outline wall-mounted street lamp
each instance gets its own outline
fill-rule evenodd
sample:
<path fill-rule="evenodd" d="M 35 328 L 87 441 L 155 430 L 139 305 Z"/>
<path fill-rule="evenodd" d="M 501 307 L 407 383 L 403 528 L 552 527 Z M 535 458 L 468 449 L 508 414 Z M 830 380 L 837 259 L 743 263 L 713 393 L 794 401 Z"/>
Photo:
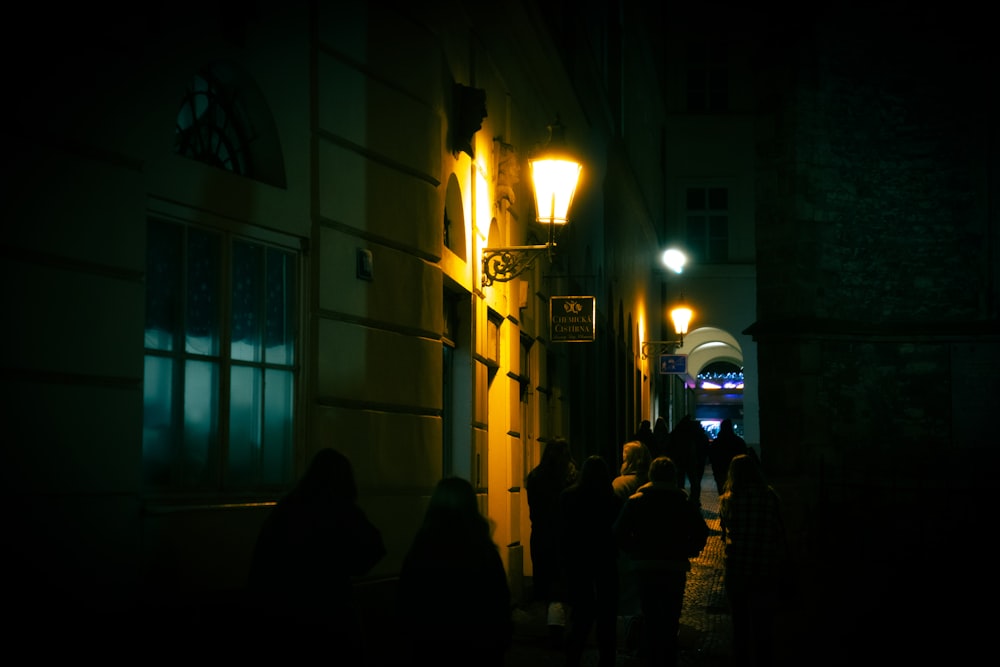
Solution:
<path fill-rule="evenodd" d="M 531 266 L 539 256 L 546 255 L 552 261 L 555 245 L 555 227 L 568 223 L 568 212 L 573 200 L 583 166 L 565 150 L 564 129 L 558 118 L 549 128 L 549 140 L 540 153 L 529 160 L 536 204 L 537 222 L 548 225 L 548 241 L 541 245 L 484 248 L 482 261 L 483 267 L 482 284 L 487 287 L 495 282 L 506 282 L 515 278 Z"/>
<path fill-rule="evenodd" d="M 643 360 L 653 355 L 668 354 L 683 346 L 683 339 L 687 332 L 694 312 L 684 302 L 682 297 L 680 303 L 670 311 L 670 316 L 673 323 L 675 332 L 679 338 L 663 341 L 643 341 L 641 349 L 641 353 Z"/>

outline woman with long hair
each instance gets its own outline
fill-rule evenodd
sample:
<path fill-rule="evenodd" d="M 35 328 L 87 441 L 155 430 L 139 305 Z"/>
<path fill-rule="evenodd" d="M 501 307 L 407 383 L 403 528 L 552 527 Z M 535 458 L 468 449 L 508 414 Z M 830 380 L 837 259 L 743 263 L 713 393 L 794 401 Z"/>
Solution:
<path fill-rule="evenodd" d="M 512 638 L 513 628 L 511 601 L 506 572 L 488 520 L 480 512 L 475 491 L 470 482 L 458 477 L 448 477 L 439 481 L 432 494 L 421 525 L 403 561 L 397 588 L 398 611 L 402 636 L 406 638 L 412 665 L 426 665 L 502 667 Z"/>
<path fill-rule="evenodd" d="M 304 629 L 318 642 L 334 646 L 346 656 L 360 649 L 360 619 L 355 605 L 352 578 L 368 573 L 387 554 L 381 533 L 358 504 L 358 489 L 351 463 L 342 452 L 325 447 L 317 452 L 297 485 L 277 503 L 263 524 L 255 546 L 248 582 L 251 603 L 258 618 L 268 619 L 278 641 L 303 634 Z"/>

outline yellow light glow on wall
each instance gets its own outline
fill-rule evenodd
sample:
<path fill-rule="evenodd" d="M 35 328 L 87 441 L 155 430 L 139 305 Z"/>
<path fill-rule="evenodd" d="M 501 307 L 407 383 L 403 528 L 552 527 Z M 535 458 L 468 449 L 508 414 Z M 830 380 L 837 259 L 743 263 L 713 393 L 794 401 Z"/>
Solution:
<path fill-rule="evenodd" d="M 487 168 L 480 162 L 475 163 L 475 226 L 482 238 L 488 238 L 491 221 L 493 217 L 492 210 L 492 197 L 490 192 Z"/>

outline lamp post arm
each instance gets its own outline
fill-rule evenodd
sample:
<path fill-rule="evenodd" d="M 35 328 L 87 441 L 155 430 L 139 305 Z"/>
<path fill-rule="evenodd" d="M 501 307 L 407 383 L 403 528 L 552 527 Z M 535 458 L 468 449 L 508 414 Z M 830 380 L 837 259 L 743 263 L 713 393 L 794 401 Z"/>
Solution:
<path fill-rule="evenodd" d="M 680 340 L 654 341 L 643 341 L 641 348 L 641 355 L 644 360 L 651 356 L 661 354 L 668 354 L 672 353 L 684 345 L 682 337 Z"/>
<path fill-rule="evenodd" d="M 540 255 L 548 254 L 551 260 L 551 250 L 555 245 L 554 241 L 543 245 L 521 246 L 514 246 L 499 248 L 484 248 L 482 261 L 483 265 L 482 285 L 487 287 L 495 282 L 508 282 L 530 268 Z"/>

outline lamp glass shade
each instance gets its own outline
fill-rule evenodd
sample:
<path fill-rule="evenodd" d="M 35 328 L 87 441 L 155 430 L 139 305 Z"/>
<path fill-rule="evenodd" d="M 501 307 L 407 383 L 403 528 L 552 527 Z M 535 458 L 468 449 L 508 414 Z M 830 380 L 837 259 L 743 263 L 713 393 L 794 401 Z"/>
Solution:
<path fill-rule="evenodd" d="M 675 328 L 675 332 L 681 335 L 687 334 L 689 325 L 693 315 L 693 311 L 689 308 L 685 306 L 680 306 L 670 310 L 670 316 Z"/>
<path fill-rule="evenodd" d="M 541 158 L 530 161 L 536 202 L 537 220 L 541 223 L 566 224 L 568 220 L 568 211 L 571 205 L 582 169 L 581 163 L 561 158 Z"/>

